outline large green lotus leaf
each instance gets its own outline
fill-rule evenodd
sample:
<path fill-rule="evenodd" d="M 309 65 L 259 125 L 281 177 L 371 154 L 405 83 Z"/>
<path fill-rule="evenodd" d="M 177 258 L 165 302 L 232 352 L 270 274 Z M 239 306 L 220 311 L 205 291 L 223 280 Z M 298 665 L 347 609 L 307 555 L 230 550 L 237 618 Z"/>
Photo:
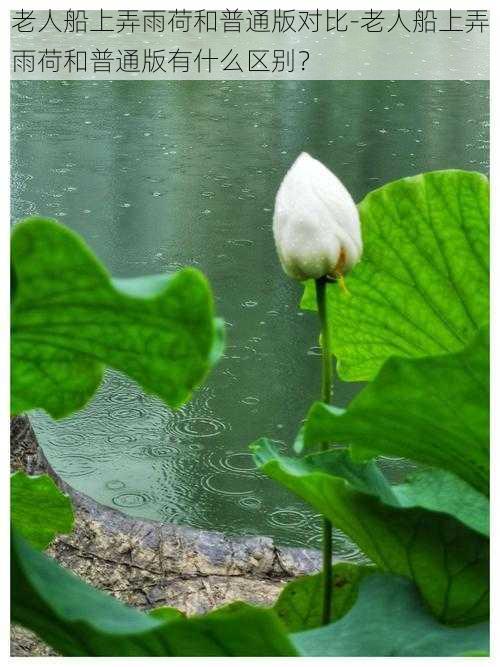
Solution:
<path fill-rule="evenodd" d="M 187 617 L 184 613 L 177 609 L 172 607 L 167 607 L 165 606 L 156 608 L 148 612 L 148 615 L 156 619 L 169 622 L 174 620 L 178 620 Z"/>
<path fill-rule="evenodd" d="M 256 463 L 265 474 L 279 482 L 309 503 L 355 542 L 379 569 L 413 579 L 436 617 L 446 623 L 459 624 L 478 622 L 488 617 L 489 566 L 489 541 L 451 516 L 425 510 L 423 500 L 412 507 L 408 507 L 408 495 L 404 496 L 406 504 L 402 504 L 397 492 L 388 483 L 373 461 L 363 464 L 353 462 L 347 450 L 334 450 L 300 459 L 280 456 L 268 440 L 262 439 L 252 446 Z"/>
<path fill-rule="evenodd" d="M 289 632 L 297 632 L 322 626 L 322 607 L 323 599 L 322 592 L 323 574 L 317 574 L 300 577 L 287 584 L 281 593 L 273 608 L 286 627 Z M 338 563 L 332 567 L 333 575 L 333 592 L 331 606 L 331 617 L 332 621 L 339 619 L 345 615 L 357 600 L 359 585 L 363 578 L 375 571 L 375 567 L 348 563 Z"/>
<path fill-rule="evenodd" d="M 429 468 L 412 473 L 407 477 L 404 483 L 391 487 L 400 507 L 421 507 L 431 511 L 440 512 L 454 517 L 470 528 L 487 537 L 489 536 L 489 501 L 487 497 L 450 472 L 434 468 Z"/>
<path fill-rule="evenodd" d="M 238 603 L 206 615 L 189 619 L 168 620 L 167 615 L 157 618 L 126 606 L 110 596 L 91 587 L 44 555 L 35 551 L 20 537 L 14 534 L 12 540 L 11 565 L 11 608 L 13 621 L 31 630 L 56 650 L 66 656 L 294 656 L 298 653 L 285 633 L 283 626 L 272 610 Z"/>
<path fill-rule="evenodd" d="M 436 656 L 487 655 L 489 650 L 489 631 L 487 622 L 460 628 L 453 628 L 440 624 L 429 613 L 412 583 L 403 578 L 385 574 L 374 574 L 361 581 L 358 599 L 350 611 L 340 620 L 330 625 L 291 635 L 301 654 L 311 656 L 360 657 L 403 656 L 409 657 Z"/>
<path fill-rule="evenodd" d="M 429 173 L 392 182 L 368 194 L 359 206 L 364 248 L 362 260 L 346 278 L 347 292 L 339 285 L 328 285 L 328 311 L 331 322 L 332 350 L 338 361 L 338 371 L 341 378 L 351 381 L 371 380 L 389 356 L 418 357 L 443 354 L 459 350 L 469 342 L 479 327 L 488 320 L 489 250 L 489 185 L 486 177 L 478 173 L 451 170 Z M 316 310 L 314 283 L 306 285 L 302 307 Z"/>
<path fill-rule="evenodd" d="M 487 626 L 483 625 L 458 629 L 441 626 L 423 609 L 420 599 L 408 582 L 401 582 L 393 577 L 368 576 L 361 584 L 357 601 L 341 620 L 326 627 L 286 636 L 282 625 L 272 610 L 237 603 L 204 616 L 184 619 L 172 614 L 157 618 L 125 606 L 115 599 L 89 586 L 45 556 L 34 551 L 21 537 L 13 535 L 11 556 L 12 570 L 11 606 L 13 621 L 29 628 L 60 653 L 67 656 L 214 656 L 374 655 L 445 655 L 482 654 L 488 651 Z"/>
<path fill-rule="evenodd" d="M 16 472 L 11 477 L 10 493 L 11 503 L 11 518 L 12 524 L 27 541 L 34 547 L 41 550 L 45 549 L 56 535 L 62 533 L 68 533 L 72 530 L 74 517 L 70 499 L 58 489 L 54 481 L 47 475 L 29 476 L 22 472 Z"/>
<path fill-rule="evenodd" d="M 489 352 L 488 329 L 484 327 L 464 350 L 453 354 L 417 359 L 391 358 L 383 367 L 373 382 L 355 397 L 345 412 L 320 403 L 314 405 L 308 417 L 303 436 L 306 450 L 323 441 L 350 445 L 354 458 L 362 459 L 378 455 L 400 456 L 451 471 L 487 496 L 489 492 Z"/>
<path fill-rule="evenodd" d="M 156 395 L 173 408 L 186 401 L 214 363 L 221 350 L 221 330 L 214 317 L 211 292 L 205 278 L 196 270 L 189 268 L 172 275 L 113 281 L 82 240 L 70 230 L 51 220 L 33 218 L 17 224 L 12 235 L 12 261 L 16 287 L 12 307 L 11 321 L 12 325 L 12 412 L 16 414 L 35 408 L 43 408 L 53 417 L 60 418 L 83 407 L 93 394 L 101 380 L 104 368 L 108 366 L 123 372 L 142 386 L 145 391 Z"/>

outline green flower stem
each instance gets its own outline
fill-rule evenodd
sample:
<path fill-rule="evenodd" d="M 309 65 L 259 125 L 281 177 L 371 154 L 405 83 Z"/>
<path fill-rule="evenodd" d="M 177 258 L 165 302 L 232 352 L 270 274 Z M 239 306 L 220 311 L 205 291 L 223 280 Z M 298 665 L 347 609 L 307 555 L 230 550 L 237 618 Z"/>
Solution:
<path fill-rule="evenodd" d="M 315 281 L 318 310 L 321 326 L 322 366 L 322 401 L 327 404 L 331 403 L 333 374 L 331 357 L 329 324 L 326 305 L 326 289 L 328 280 L 325 276 Z M 323 539 L 322 543 L 323 561 L 323 597 L 322 622 L 325 626 L 330 623 L 331 613 L 332 591 L 332 523 L 324 517 L 323 522 Z M 320 451 L 325 451 L 328 447 L 328 443 L 322 443 Z"/>

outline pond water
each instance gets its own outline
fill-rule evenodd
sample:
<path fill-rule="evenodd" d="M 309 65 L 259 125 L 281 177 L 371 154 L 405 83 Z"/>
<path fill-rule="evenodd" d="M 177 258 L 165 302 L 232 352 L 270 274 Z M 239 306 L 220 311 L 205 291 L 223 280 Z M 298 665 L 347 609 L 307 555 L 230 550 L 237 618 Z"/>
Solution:
<path fill-rule="evenodd" d="M 321 519 L 293 496 L 255 472 L 246 445 L 263 434 L 279 439 L 285 452 L 309 406 L 318 396 L 320 367 L 316 317 L 298 310 L 301 287 L 284 277 L 273 248 L 271 222 L 275 192 L 287 168 L 303 149 L 322 160 L 341 177 L 357 201 L 372 189 L 392 179 L 434 169 L 459 168 L 488 171 L 488 86 L 487 82 L 221 82 L 93 82 L 25 81 L 12 84 L 12 215 L 15 220 L 34 213 L 56 218 L 82 235 L 113 274 L 122 277 L 163 272 L 191 264 L 205 272 L 213 285 L 219 314 L 227 320 L 227 347 L 223 360 L 188 405 L 174 413 L 119 374 L 109 371 L 100 390 L 87 409 L 56 423 L 39 411 L 31 415 L 35 430 L 51 464 L 70 484 L 101 502 L 137 516 L 236 533 L 273 535 L 280 544 L 318 546 Z M 335 401 L 344 407 L 360 387 L 336 382 Z M 334 549 L 346 559 L 358 557 L 355 549 L 339 534 Z M 400 478 L 404 466 L 398 461 L 383 462 L 392 480 Z"/>

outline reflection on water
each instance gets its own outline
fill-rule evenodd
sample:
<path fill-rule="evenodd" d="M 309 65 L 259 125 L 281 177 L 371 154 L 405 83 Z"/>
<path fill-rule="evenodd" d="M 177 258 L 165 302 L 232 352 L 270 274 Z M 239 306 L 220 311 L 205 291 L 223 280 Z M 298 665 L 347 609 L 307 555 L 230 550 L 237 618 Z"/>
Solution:
<path fill-rule="evenodd" d="M 225 357 L 190 403 L 174 413 L 115 372 L 107 372 L 103 385 L 87 409 L 58 423 L 37 412 L 33 424 L 52 466 L 76 488 L 134 515 L 235 532 L 273 535 L 282 544 L 318 545 L 320 517 L 254 470 L 246 445 L 262 434 L 277 438 L 285 452 L 319 387 L 320 362 L 315 317 L 298 309 L 301 288 L 283 275 L 274 252 L 271 228 L 274 194 L 286 170 L 300 151 L 306 150 L 335 170 L 356 198 L 389 180 L 423 171 L 452 167 L 487 171 L 488 89 L 486 82 L 160 82 L 14 82 L 12 89 L 12 218 L 36 213 L 56 218 L 81 234 L 116 277 L 175 270 L 191 264 L 205 272 L 213 285 L 218 311 L 228 322 Z M 345 406 L 359 387 L 337 382 L 336 402 Z M 347 558 L 357 558 L 357 551 L 338 534 L 335 549 Z M 401 476 L 403 464 L 395 460 L 384 465 L 394 480 Z"/>

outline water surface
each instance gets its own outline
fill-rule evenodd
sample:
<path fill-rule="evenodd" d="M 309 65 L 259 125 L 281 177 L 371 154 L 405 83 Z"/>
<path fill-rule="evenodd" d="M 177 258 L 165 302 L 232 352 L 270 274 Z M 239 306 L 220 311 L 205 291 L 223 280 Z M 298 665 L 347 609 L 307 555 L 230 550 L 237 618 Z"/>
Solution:
<path fill-rule="evenodd" d="M 53 467 L 74 487 L 131 515 L 238 533 L 268 534 L 284 545 L 318 545 L 320 518 L 287 492 L 255 472 L 246 445 L 263 434 L 279 440 L 286 452 L 309 405 L 318 396 L 320 367 L 316 317 L 298 310 L 301 288 L 282 274 L 273 247 L 271 221 L 275 192 L 287 168 L 303 149 L 324 162 L 339 175 L 358 201 L 370 190 L 396 178 L 434 169 L 459 168 L 486 171 L 488 156 L 488 86 L 486 82 L 173 82 L 115 82 L 20 81 L 12 83 L 12 219 L 36 213 L 56 218 L 82 235 L 114 275 L 124 277 L 169 271 L 191 264 L 205 272 L 213 285 L 219 314 L 227 320 L 227 346 L 224 358 L 189 405 L 174 413 L 119 374 L 109 371 L 99 392 L 87 409 L 56 423 L 39 411 L 33 415 L 34 428 Z M 359 388 L 355 385 L 336 383 L 336 403 L 344 407 Z M 339 535 L 335 548 L 346 558 L 356 558 L 356 550 Z M 401 475 L 401 462 L 384 463 L 393 480 Z"/>

